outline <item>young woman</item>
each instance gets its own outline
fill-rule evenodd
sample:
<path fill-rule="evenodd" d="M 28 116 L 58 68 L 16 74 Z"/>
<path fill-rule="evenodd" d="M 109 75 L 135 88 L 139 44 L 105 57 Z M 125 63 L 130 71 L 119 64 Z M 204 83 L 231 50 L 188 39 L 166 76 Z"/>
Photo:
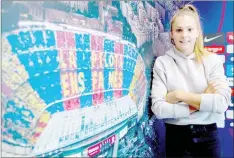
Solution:
<path fill-rule="evenodd" d="M 198 16 L 197 9 L 192 5 L 186 5 L 177 11 L 171 21 L 171 40 L 173 47 L 163 56 L 158 57 L 155 62 L 153 70 L 152 93 L 151 91 L 152 105 L 151 109 L 158 119 L 164 119 L 166 128 L 166 157 L 179 157 L 190 156 L 195 157 L 199 156 L 204 157 L 221 157 L 221 148 L 216 123 L 216 122 L 225 120 L 224 112 L 226 111 L 231 100 L 231 90 L 228 86 L 224 72 L 223 64 L 216 54 L 205 51 L 203 44 L 203 38 L 199 15 Z"/>

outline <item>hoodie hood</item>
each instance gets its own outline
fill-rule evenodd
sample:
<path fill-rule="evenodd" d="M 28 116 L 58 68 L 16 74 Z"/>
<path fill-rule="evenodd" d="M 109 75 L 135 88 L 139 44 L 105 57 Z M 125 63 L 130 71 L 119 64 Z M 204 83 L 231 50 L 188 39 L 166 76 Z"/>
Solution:
<path fill-rule="evenodd" d="M 195 54 L 194 52 L 192 53 L 188 56 L 187 56 L 175 48 L 175 46 L 174 46 L 168 50 L 165 54 L 169 56 L 175 60 L 176 61 L 192 60 L 195 60 Z"/>

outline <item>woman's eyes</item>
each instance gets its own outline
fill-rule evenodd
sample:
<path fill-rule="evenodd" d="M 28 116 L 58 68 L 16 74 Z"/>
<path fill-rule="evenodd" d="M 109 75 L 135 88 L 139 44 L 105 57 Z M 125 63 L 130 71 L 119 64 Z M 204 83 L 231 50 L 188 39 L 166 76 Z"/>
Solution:
<path fill-rule="evenodd" d="M 182 32 L 184 30 L 180 29 L 176 29 L 176 32 Z M 188 32 L 190 32 L 194 29 L 190 28 L 189 27 Z"/>
<path fill-rule="evenodd" d="M 188 29 L 189 33 L 190 32 L 194 29 L 189 28 L 191 29 Z"/>

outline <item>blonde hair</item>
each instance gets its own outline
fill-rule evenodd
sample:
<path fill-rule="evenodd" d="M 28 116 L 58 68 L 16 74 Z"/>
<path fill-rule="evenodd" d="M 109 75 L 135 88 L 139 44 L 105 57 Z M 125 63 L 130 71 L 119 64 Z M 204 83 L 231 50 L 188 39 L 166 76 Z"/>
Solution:
<path fill-rule="evenodd" d="M 188 14 L 192 15 L 196 21 L 197 25 L 197 27 L 199 34 L 196 40 L 194 48 L 195 55 L 196 59 L 198 62 L 202 62 L 202 56 L 205 56 L 211 54 L 211 53 L 207 51 L 204 47 L 203 36 L 201 25 L 200 18 L 197 9 L 193 5 L 189 4 L 188 4 L 181 8 L 175 13 L 170 22 L 170 30 L 172 33 L 172 26 L 176 18 L 181 15 Z"/>

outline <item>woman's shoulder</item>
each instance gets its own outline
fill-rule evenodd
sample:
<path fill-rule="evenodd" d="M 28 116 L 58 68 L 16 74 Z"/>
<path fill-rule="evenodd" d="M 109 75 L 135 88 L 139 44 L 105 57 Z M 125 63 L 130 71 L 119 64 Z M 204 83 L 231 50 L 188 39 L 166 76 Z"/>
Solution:
<path fill-rule="evenodd" d="M 156 58 L 156 62 L 166 62 L 171 59 L 167 54 L 165 54 Z"/>
<path fill-rule="evenodd" d="M 166 54 L 163 55 L 156 58 L 155 63 L 160 64 L 165 64 L 169 62 L 170 62 L 171 58 Z"/>
<path fill-rule="evenodd" d="M 159 56 L 156 58 L 156 62 L 163 63 L 167 63 L 171 61 L 173 61 L 173 60 L 168 54 L 172 53 L 173 51 L 173 49 L 171 49 L 167 50 L 164 54 L 164 55 Z"/>
<path fill-rule="evenodd" d="M 172 66 L 172 62 L 174 62 L 169 56 L 165 54 L 166 55 L 164 55 L 157 57 L 154 63 L 154 67 L 155 69 L 159 69 L 165 71 L 165 70 L 168 66 L 169 68 L 171 64 Z"/>
<path fill-rule="evenodd" d="M 222 60 L 223 56 L 222 55 L 218 55 L 215 53 L 209 52 L 211 53 L 208 53 L 202 57 L 203 62 L 209 64 L 213 65 L 214 63 L 214 65 L 218 64 L 222 64 L 223 62 L 223 58 Z"/>

